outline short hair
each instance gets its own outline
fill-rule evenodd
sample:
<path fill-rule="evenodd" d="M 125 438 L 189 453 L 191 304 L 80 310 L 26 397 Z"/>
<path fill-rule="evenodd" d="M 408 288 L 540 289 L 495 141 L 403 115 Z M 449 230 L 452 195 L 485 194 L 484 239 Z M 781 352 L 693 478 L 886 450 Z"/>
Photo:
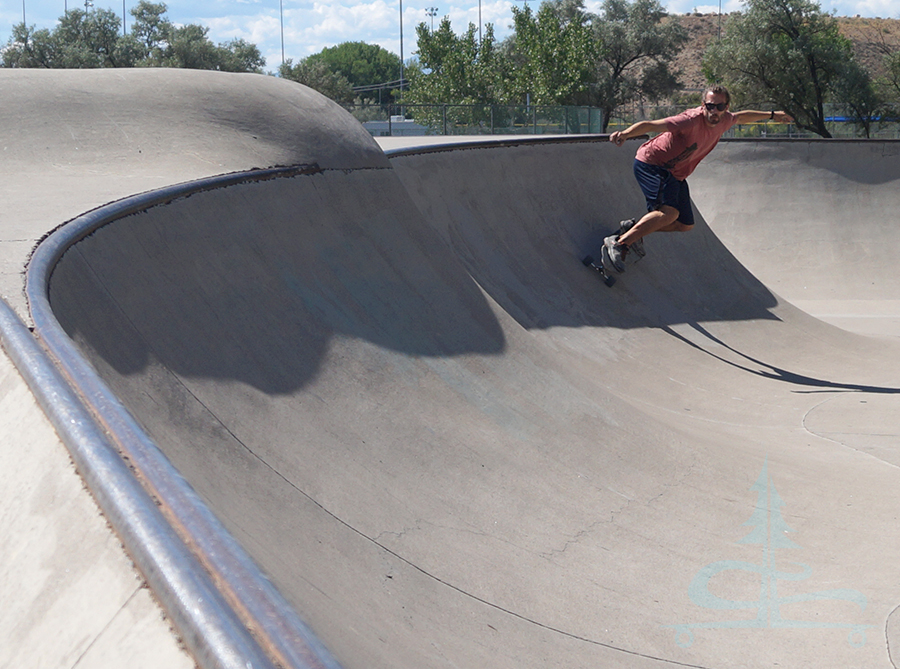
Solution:
<path fill-rule="evenodd" d="M 705 90 L 702 96 L 703 101 L 710 93 L 724 96 L 726 100 L 726 104 L 730 104 L 730 94 L 726 87 L 719 85 L 715 85 L 710 87 Z"/>

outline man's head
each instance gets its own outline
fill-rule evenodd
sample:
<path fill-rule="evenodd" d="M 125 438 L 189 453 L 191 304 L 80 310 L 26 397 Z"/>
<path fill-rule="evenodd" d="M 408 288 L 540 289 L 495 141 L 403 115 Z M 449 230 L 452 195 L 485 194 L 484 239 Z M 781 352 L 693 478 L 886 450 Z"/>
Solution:
<path fill-rule="evenodd" d="M 730 95 L 727 89 L 723 86 L 717 86 L 709 87 L 703 94 L 703 110 L 706 121 L 711 125 L 716 125 L 720 122 L 722 113 L 727 110 L 730 103 Z"/>

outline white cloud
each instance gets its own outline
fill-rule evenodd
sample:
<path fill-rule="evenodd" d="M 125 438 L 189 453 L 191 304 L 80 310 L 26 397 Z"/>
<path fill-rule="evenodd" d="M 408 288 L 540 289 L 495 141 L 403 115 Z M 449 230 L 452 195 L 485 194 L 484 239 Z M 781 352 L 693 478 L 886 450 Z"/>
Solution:
<path fill-rule="evenodd" d="M 837 9 L 840 16 L 854 16 L 858 15 L 869 17 L 894 18 L 900 18 L 900 8 L 895 0 L 863 0 L 855 2 L 838 2 L 834 1 L 828 4 L 828 9 Z"/>
<path fill-rule="evenodd" d="M 216 42 L 221 42 L 236 38 L 241 38 L 258 45 L 263 42 L 276 38 L 280 38 L 279 16 L 259 15 L 250 18 L 229 16 L 209 20 L 204 24 L 210 28 L 210 38 Z"/>

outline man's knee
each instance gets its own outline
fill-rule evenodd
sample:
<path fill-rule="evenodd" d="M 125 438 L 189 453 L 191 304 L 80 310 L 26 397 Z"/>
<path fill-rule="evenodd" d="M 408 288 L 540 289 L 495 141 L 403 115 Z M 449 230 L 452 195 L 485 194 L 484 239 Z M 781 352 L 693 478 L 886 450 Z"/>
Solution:
<path fill-rule="evenodd" d="M 677 208 L 667 205 L 662 205 L 656 210 L 661 216 L 662 223 L 666 226 L 677 225 L 680 214 Z"/>

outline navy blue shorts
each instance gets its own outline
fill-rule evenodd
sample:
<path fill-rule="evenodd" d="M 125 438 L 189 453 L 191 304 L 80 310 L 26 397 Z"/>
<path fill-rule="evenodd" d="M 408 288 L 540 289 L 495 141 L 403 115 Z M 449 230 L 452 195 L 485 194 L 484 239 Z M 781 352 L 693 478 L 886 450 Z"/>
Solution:
<path fill-rule="evenodd" d="M 636 159 L 634 163 L 634 173 L 639 185 L 645 196 L 648 211 L 655 211 L 665 204 L 679 210 L 678 222 L 689 226 L 694 224 L 694 219 L 689 190 L 687 182 L 676 179 L 667 169 L 642 162 Z"/>

